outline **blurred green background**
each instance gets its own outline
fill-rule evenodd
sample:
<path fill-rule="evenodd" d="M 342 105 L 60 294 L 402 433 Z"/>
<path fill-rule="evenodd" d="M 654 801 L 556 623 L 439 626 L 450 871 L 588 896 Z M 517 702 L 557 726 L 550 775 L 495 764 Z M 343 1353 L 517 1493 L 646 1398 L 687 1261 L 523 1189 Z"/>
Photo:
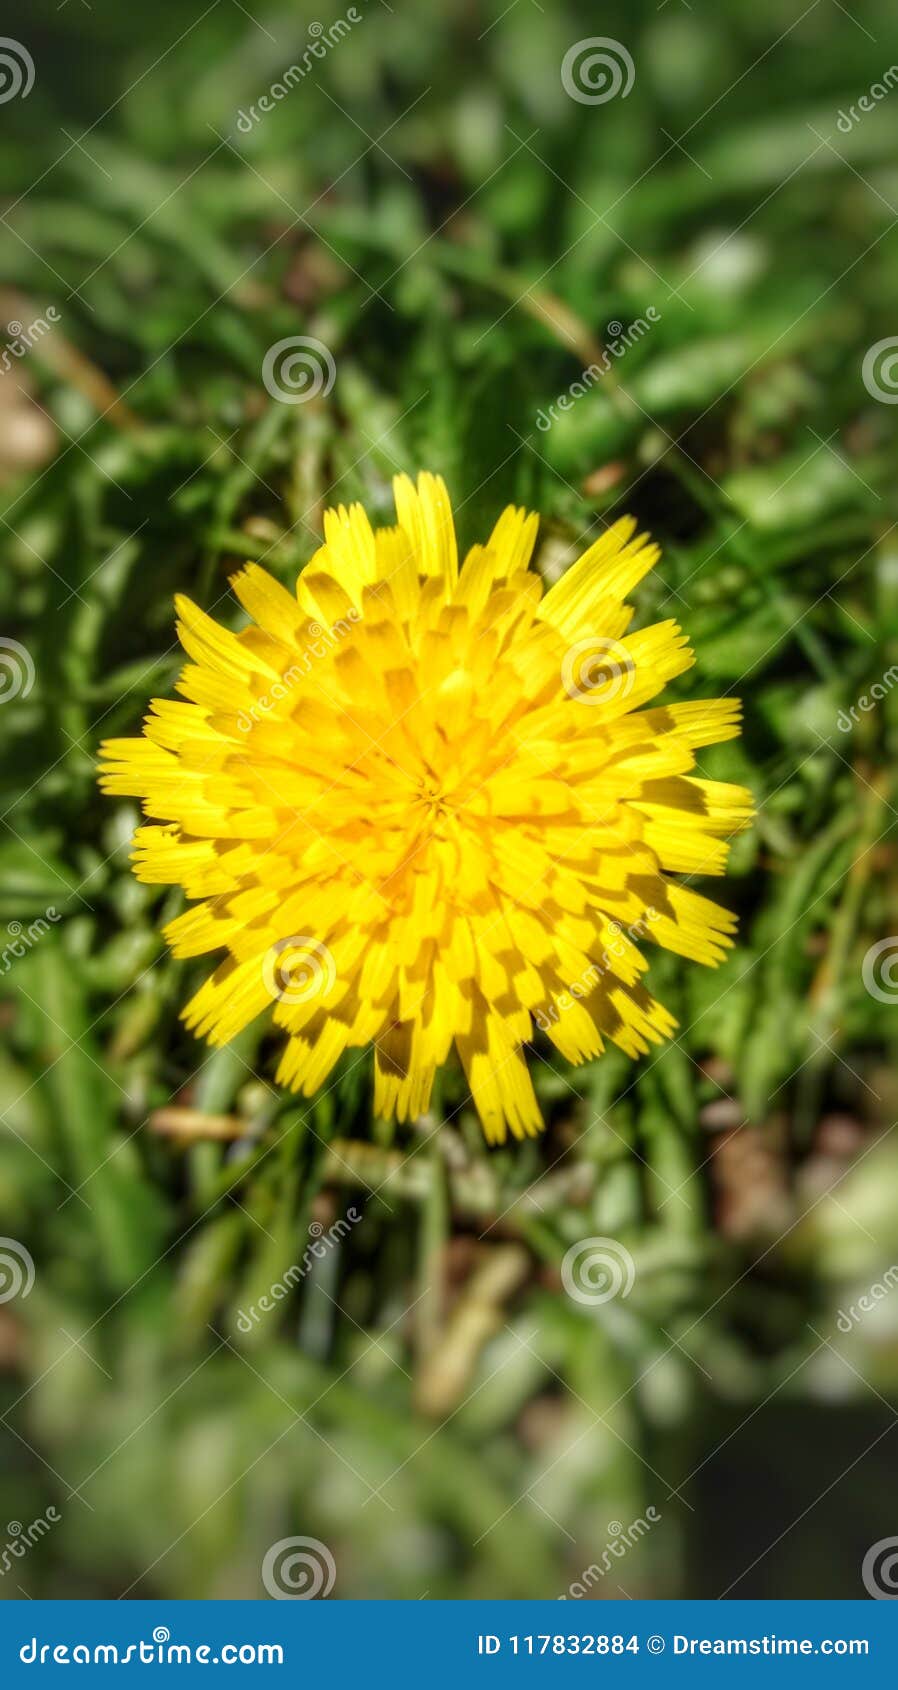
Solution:
<path fill-rule="evenodd" d="M 341 11 L 255 0 L 158 0 L 142 10 L 103 0 L 12 4 L 3 26 L 34 62 L 34 87 L 0 102 L 0 322 L 37 330 L 25 354 L 0 357 L 0 625 L 3 631 L 0 967 L 0 1230 L 10 1241 L 0 1315 L 0 1596 L 257 1597 L 269 1545 L 312 1535 L 334 1556 L 336 1597 L 563 1596 L 817 1596 L 861 1596 L 860 1562 L 871 1543 L 898 1530 L 893 1484 L 898 1356 L 898 1157 L 895 819 L 898 629 L 897 387 L 875 346 L 898 335 L 898 117 L 892 0 L 645 0 L 629 4 L 368 0 Z M 99 799 L 93 764 L 100 737 L 137 730 L 148 699 L 174 684 L 172 593 L 183 589 L 236 624 L 227 576 L 252 557 L 289 582 L 315 549 L 326 504 L 356 498 L 386 520 L 393 472 L 425 467 L 447 476 L 465 544 L 482 535 L 508 500 L 542 511 L 540 565 L 550 579 L 615 515 L 632 510 L 663 544 L 663 562 L 638 597 L 640 619 L 676 615 L 698 651 L 681 693 L 743 697 L 745 738 L 704 759 L 705 770 L 752 785 L 760 811 L 716 893 L 740 915 L 739 946 L 717 973 L 656 955 L 650 981 L 681 1021 L 678 1039 L 634 1069 L 614 1053 L 576 1072 L 532 1055 L 550 1124 L 543 1142 L 487 1152 L 456 1071 L 445 1074 L 431 1119 L 393 1133 L 373 1124 L 367 1062 L 309 1106 L 277 1094 L 265 1025 L 213 1056 L 177 1020 L 205 965 L 173 964 L 158 938 L 178 899 L 134 883 L 127 864 L 135 807 Z M 265 350 L 295 333 L 321 339 L 337 361 L 333 390 L 299 406 L 276 402 L 261 381 Z M 586 1306 L 564 1292 L 559 1267 L 570 1244 L 610 1237 L 636 1264 L 631 1294 Z M 607 35 L 633 62 L 630 92 L 587 104 L 565 92 L 560 68 L 571 46 Z M 549 430 L 536 418 L 638 318 L 652 324 Z M 289 1296 L 245 1331 L 244 1311 L 337 1224 Z M 328 45 L 257 122 L 248 110 L 310 47 Z"/>

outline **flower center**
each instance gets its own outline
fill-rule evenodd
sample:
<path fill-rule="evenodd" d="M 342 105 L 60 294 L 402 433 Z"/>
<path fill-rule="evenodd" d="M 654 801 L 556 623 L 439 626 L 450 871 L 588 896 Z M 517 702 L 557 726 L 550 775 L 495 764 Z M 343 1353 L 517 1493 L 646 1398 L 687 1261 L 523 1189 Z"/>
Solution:
<path fill-rule="evenodd" d="M 413 802 L 414 806 L 423 817 L 434 824 L 446 819 L 454 813 L 454 807 L 450 801 L 450 795 L 447 791 L 445 782 L 428 769 L 418 777 Z"/>

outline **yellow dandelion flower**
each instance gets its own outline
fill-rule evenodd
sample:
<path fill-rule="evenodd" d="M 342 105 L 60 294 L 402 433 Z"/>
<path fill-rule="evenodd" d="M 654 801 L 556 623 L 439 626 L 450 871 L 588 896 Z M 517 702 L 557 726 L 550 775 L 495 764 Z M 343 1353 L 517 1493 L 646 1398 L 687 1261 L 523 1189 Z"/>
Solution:
<path fill-rule="evenodd" d="M 286 1040 L 277 1078 L 290 1088 L 313 1094 L 347 1050 L 374 1044 L 376 1112 L 406 1120 L 426 1110 L 436 1069 L 457 1051 L 489 1142 L 538 1133 L 543 1123 L 522 1049 L 538 1026 L 571 1064 L 597 1056 L 609 1039 L 634 1059 L 677 1025 L 641 982 L 647 964 L 635 940 L 644 936 L 683 956 L 716 965 L 733 939 L 734 917 L 670 875 L 720 874 L 728 852 L 722 837 L 748 824 L 752 800 L 744 788 L 695 776 L 696 749 L 738 734 L 739 706 L 731 698 L 640 708 L 694 661 L 684 636 L 673 620 L 632 632 L 628 595 L 660 555 L 629 517 L 615 522 L 548 592 L 530 565 L 538 518 L 511 506 L 459 567 L 451 506 L 441 478 L 395 478 L 396 526 L 374 530 L 359 504 L 326 513 L 323 544 L 300 576 L 294 596 L 254 563 L 235 576 L 232 587 L 251 620 L 236 634 L 179 598 L 179 636 L 190 660 L 177 685 L 184 701 L 154 700 L 142 738 L 107 741 L 101 783 L 109 793 L 140 797 L 150 823 L 135 834 L 135 869 L 141 881 L 180 885 L 195 903 L 165 929 L 175 956 L 229 953 L 183 1012 L 188 1025 L 215 1045 L 225 1043 L 270 1005 Z"/>

